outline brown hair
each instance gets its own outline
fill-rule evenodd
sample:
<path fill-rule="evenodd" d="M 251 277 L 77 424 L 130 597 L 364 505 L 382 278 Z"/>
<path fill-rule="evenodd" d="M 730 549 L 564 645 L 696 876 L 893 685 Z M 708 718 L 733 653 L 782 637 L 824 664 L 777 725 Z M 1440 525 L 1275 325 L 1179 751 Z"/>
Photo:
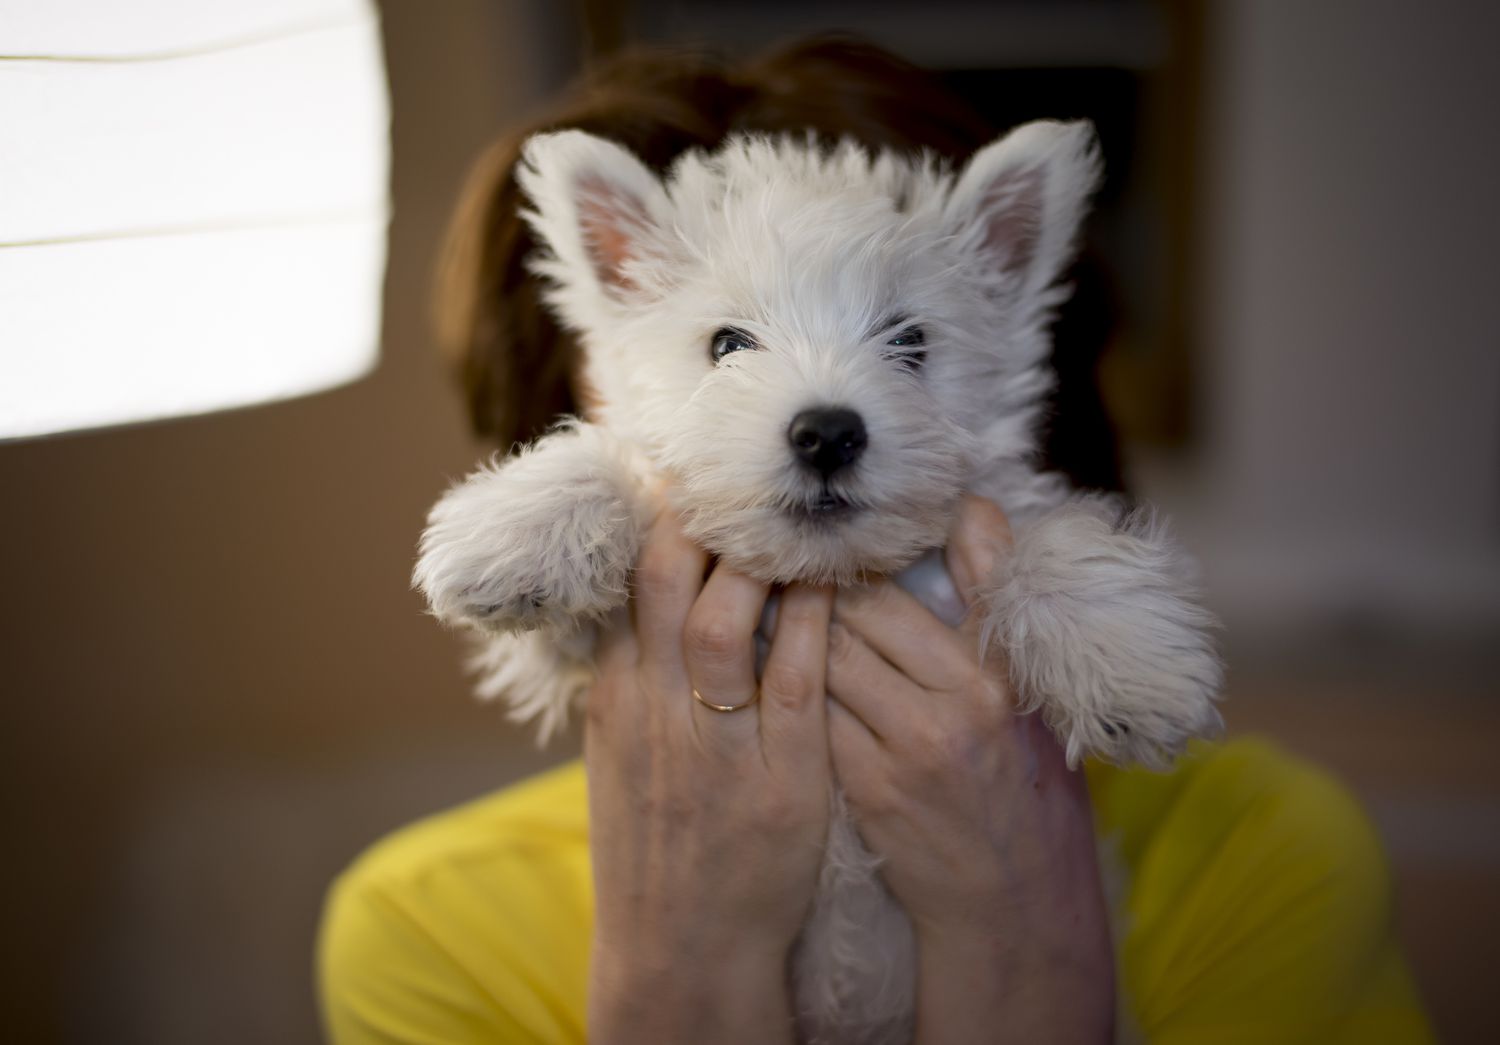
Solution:
<path fill-rule="evenodd" d="M 933 152 L 957 164 L 994 137 L 997 131 L 933 75 L 875 47 L 843 37 L 821 37 L 787 46 L 736 65 L 697 51 L 649 50 L 623 53 L 581 77 L 550 114 L 494 143 L 472 172 L 451 225 L 439 273 L 435 314 L 440 345 L 459 371 L 474 432 L 504 447 L 535 438 L 560 417 L 577 410 L 576 389 L 570 383 L 579 349 L 541 302 L 541 288 L 525 265 L 536 243 L 519 213 L 523 201 L 514 174 L 522 143 L 535 132 L 577 128 L 619 142 L 661 174 L 688 148 L 713 148 L 735 132 L 811 132 L 829 142 L 848 137 L 874 147 Z M 1106 426 L 1101 448 L 1114 461 Z"/>

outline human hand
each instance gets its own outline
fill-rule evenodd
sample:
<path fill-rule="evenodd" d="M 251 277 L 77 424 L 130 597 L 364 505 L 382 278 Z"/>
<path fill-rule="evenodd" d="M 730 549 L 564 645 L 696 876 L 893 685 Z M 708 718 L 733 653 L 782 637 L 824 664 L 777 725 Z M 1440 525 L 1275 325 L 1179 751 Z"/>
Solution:
<path fill-rule="evenodd" d="M 1035 715 L 1015 716 L 1003 657 L 980 657 L 979 615 L 973 608 L 960 629 L 949 628 L 893 583 L 882 581 L 862 588 L 840 590 L 835 603 L 827 675 L 832 761 L 866 843 L 884 858 L 883 877 L 914 920 L 919 950 L 918 1041 L 1104 1041 L 1112 1032 L 1114 988 L 1112 951 L 1084 777 L 1067 768 L 1062 748 Z M 967 603 L 1011 545 L 1008 524 L 997 506 L 971 497 L 962 506 L 946 555 L 949 572 Z"/>
<path fill-rule="evenodd" d="M 812 897 L 826 836 L 830 779 L 824 689 L 831 591 L 797 586 L 785 590 L 757 702 L 736 712 L 716 712 L 693 699 L 694 689 L 717 705 L 745 705 L 756 693 L 753 639 L 768 589 L 720 564 L 704 581 L 706 556 L 683 536 L 673 515 L 664 512 L 647 539 L 636 573 L 633 620 L 612 630 L 601 643 L 598 681 L 589 697 L 585 734 L 596 900 L 596 923 L 590 997 L 591 1041 L 790 1041 L 791 1025 L 784 964 Z"/>

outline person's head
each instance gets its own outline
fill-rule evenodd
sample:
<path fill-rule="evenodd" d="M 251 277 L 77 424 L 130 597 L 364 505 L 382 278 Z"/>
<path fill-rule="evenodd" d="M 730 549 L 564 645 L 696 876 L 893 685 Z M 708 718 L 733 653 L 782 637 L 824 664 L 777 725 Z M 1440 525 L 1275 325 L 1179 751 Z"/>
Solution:
<path fill-rule="evenodd" d="M 439 286 L 438 317 L 442 346 L 461 372 L 473 429 L 504 447 L 534 438 L 562 416 L 579 411 L 587 394 L 577 342 L 542 304 L 544 286 L 528 267 L 539 243 L 520 215 L 526 204 L 517 178 L 521 145 L 536 132 L 577 128 L 621 145 L 657 177 L 689 150 L 712 150 L 736 133 L 809 136 L 826 149 L 841 141 L 912 156 L 926 154 L 960 166 L 996 132 L 935 77 L 877 49 L 847 40 L 824 38 L 794 45 L 745 62 L 727 63 L 698 53 L 651 51 L 623 55 L 582 78 L 549 116 L 498 141 L 477 166 L 453 225 Z M 1092 470 L 1113 475 L 1113 444 L 1098 417 L 1081 418 L 1092 444 L 1084 456 L 1104 465 Z M 1072 426 L 1062 417 L 1051 428 L 1051 444 L 1065 441 Z M 1098 406 L 1093 396 L 1083 396 L 1086 413 Z"/>

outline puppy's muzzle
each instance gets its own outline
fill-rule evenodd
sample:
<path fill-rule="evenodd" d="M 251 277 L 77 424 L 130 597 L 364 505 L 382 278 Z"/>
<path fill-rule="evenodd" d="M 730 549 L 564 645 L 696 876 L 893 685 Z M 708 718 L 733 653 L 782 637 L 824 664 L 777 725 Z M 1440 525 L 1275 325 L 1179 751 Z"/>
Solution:
<path fill-rule="evenodd" d="M 857 460 L 868 444 L 867 433 L 860 414 L 843 407 L 818 407 L 802 411 L 793 418 L 787 433 L 787 438 L 797 458 L 822 476 L 825 480 Z"/>

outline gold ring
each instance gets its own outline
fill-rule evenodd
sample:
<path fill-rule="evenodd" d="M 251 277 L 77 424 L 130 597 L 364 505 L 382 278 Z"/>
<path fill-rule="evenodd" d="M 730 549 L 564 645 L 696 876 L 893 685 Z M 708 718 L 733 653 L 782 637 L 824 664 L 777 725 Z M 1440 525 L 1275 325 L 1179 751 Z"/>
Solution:
<path fill-rule="evenodd" d="M 694 688 L 692 694 L 695 700 L 704 706 L 716 712 L 728 713 L 738 711 L 751 706 L 759 699 L 759 689 L 754 692 L 749 700 L 741 704 L 731 705 L 724 705 L 715 703 L 707 699 Z"/>

